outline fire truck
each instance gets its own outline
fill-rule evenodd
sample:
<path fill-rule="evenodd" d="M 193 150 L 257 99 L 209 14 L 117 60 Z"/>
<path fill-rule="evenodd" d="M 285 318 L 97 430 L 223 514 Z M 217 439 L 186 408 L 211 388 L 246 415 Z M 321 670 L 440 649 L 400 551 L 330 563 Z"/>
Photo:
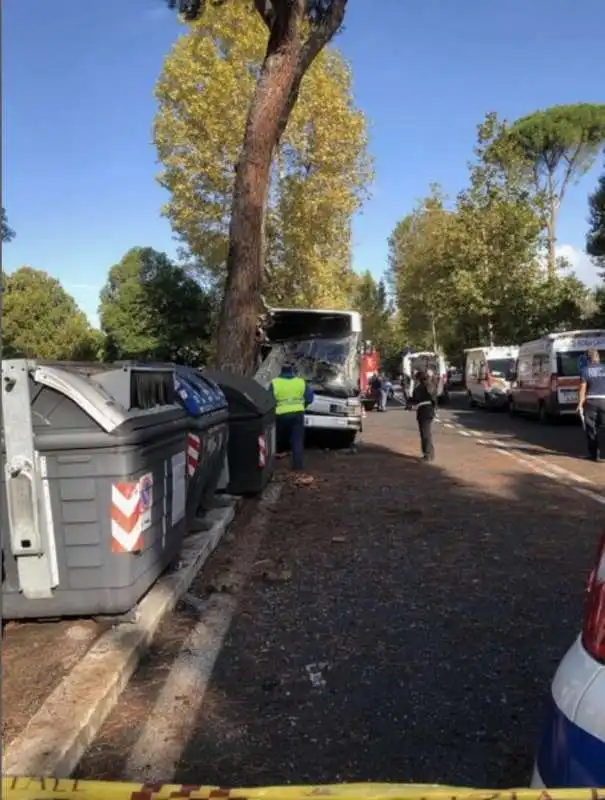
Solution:
<path fill-rule="evenodd" d="M 373 410 L 375 403 L 375 399 L 371 392 L 370 383 L 371 378 L 380 371 L 380 356 L 378 351 L 374 347 L 371 342 L 367 341 L 363 343 L 360 364 L 360 395 L 363 406 L 366 410 Z"/>

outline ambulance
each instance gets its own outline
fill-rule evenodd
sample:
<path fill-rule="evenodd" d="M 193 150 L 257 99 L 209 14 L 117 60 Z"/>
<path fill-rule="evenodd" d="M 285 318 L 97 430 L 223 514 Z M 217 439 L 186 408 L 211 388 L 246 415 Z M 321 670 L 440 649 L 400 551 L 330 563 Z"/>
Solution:
<path fill-rule="evenodd" d="M 515 370 L 519 348 L 504 346 L 480 347 L 465 349 L 465 384 L 470 407 L 479 406 L 491 409 L 504 407 L 508 405 L 511 386 L 510 379 Z"/>
<path fill-rule="evenodd" d="M 605 330 L 577 330 L 548 334 L 539 339 L 522 344 L 519 349 L 517 368 L 510 393 L 509 406 L 511 413 L 525 413 L 534 415 L 542 422 L 576 414 L 580 382 L 580 372 L 589 349 L 596 349 L 601 353 L 601 360 L 605 361 Z"/>

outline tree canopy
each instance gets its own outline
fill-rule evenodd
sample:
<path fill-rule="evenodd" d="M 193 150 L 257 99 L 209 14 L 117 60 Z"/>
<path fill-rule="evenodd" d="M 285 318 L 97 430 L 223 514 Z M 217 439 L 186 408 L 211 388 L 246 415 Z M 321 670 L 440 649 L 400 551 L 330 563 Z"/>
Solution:
<path fill-rule="evenodd" d="M 588 253 L 593 259 L 596 266 L 601 270 L 601 277 L 605 278 L 605 171 L 599 178 L 598 185 L 594 192 L 589 199 L 589 230 L 586 243 L 586 249 Z"/>
<path fill-rule="evenodd" d="M 110 268 L 107 281 L 100 295 L 100 317 L 102 330 L 106 335 L 106 356 L 111 359 L 137 358 L 195 364 L 203 364 L 208 356 L 214 318 L 209 294 L 181 267 L 173 264 L 167 255 L 148 248 L 135 247 L 128 251 L 119 263 Z"/>
<path fill-rule="evenodd" d="M 4 278 L 3 320 L 3 356 L 7 358 L 21 357 L 51 360 L 97 360 L 102 342 L 99 333 L 92 329 L 86 317 L 69 294 L 65 291 L 59 282 L 44 272 L 25 266 Z"/>
<path fill-rule="evenodd" d="M 274 154 L 266 216 L 265 275 L 264 295 L 267 303 L 294 306 L 342 307 L 350 304 L 350 221 L 362 202 L 372 174 L 365 119 L 352 100 L 350 68 L 335 49 L 321 52 L 306 75 L 298 100 Z M 175 230 L 203 270 L 221 286 L 225 285 L 232 197 L 242 130 L 266 47 L 266 28 L 259 16 L 251 15 L 246 4 L 230 2 L 220 9 L 211 5 L 178 41 L 167 58 L 156 90 L 159 106 L 155 124 L 155 140 L 163 170 L 159 179 L 171 195 L 164 211 Z"/>
<path fill-rule="evenodd" d="M 10 242 L 15 236 L 15 231 L 9 226 L 6 212 L 3 206 L 1 212 L 1 242 Z"/>
<path fill-rule="evenodd" d="M 376 281 L 371 272 L 367 271 L 355 277 L 352 307 L 362 315 L 362 336 L 364 340 L 369 341 L 378 349 L 381 357 L 381 366 L 383 370 L 394 374 L 398 372 L 403 339 L 403 333 L 384 279 Z"/>
<path fill-rule="evenodd" d="M 342 25 L 348 0 L 254 0 L 253 5 L 247 2 L 239 4 L 260 19 L 266 27 L 264 56 L 258 66 L 250 64 L 255 83 L 243 128 L 243 140 L 237 157 L 229 223 L 229 246 L 218 339 L 218 353 L 224 366 L 245 373 L 252 372 L 255 362 L 255 334 L 260 307 L 265 267 L 265 224 L 270 188 L 273 157 L 298 99 L 304 77 L 317 57 Z M 226 11 L 234 5 L 224 0 L 216 0 L 209 6 L 200 0 L 167 0 L 171 7 L 177 7 L 189 21 L 195 24 L 204 8 L 209 15 L 211 8 Z M 202 95 L 207 85 L 200 84 L 197 94 Z M 252 18 L 248 16 L 244 21 L 245 28 Z"/>
<path fill-rule="evenodd" d="M 533 190 L 536 207 L 541 210 L 541 219 L 545 230 L 548 255 L 548 268 L 552 278 L 556 272 L 556 233 L 559 210 L 569 186 L 591 168 L 600 149 L 605 141 L 605 104 L 578 103 L 569 105 L 559 105 L 535 112 L 519 119 L 511 125 L 502 125 L 487 154 L 489 160 L 510 172 L 515 171 L 524 174 L 527 186 Z"/>
<path fill-rule="evenodd" d="M 481 344 L 503 344 L 525 341 L 551 330 L 579 324 L 588 307 L 588 291 L 576 278 L 563 270 L 564 264 L 557 264 L 554 275 L 543 265 L 540 210 L 518 171 L 494 159 L 491 144 L 503 130 L 495 115 L 489 115 L 479 127 L 474 162 L 470 165 L 469 186 L 451 203 L 437 187 L 396 225 L 390 239 L 390 279 L 404 327 L 416 346 L 440 347 L 456 358 L 464 348 Z"/>

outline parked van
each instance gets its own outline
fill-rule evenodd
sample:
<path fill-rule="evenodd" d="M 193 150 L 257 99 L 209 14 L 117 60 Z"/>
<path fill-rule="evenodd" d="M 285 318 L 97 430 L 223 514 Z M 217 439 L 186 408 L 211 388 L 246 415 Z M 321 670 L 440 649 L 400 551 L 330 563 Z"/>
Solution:
<path fill-rule="evenodd" d="M 465 382 L 469 404 L 473 406 L 480 406 L 488 408 L 502 408 L 508 405 L 511 388 L 511 379 L 515 371 L 519 348 L 506 346 L 494 347 L 485 346 L 465 350 Z"/>
<path fill-rule="evenodd" d="M 601 358 L 605 363 L 605 330 L 582 330 L 548 334 L 540 339 L 522 344 L 519 350 L 517 373 L 511 392 L 510 408 L 512 413 L 520 412 L 534 414 L 542 421 L 575 414 L 577 408 L 581 366 L 588 349 L 596 349 L 601 353 Z"/>

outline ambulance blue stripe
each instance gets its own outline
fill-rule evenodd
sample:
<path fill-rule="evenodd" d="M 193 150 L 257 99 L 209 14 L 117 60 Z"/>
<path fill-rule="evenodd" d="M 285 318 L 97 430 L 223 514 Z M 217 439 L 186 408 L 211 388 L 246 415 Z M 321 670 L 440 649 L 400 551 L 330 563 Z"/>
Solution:
<path fill-rule="evenodd" d="M 585 787 L 596 788 L 605 786 L 605 742 L 582 729 L 565 716 L 551 697 L 547 710 L 537 761 L 538 770 L 546 788 L 576 788 Z"/>

